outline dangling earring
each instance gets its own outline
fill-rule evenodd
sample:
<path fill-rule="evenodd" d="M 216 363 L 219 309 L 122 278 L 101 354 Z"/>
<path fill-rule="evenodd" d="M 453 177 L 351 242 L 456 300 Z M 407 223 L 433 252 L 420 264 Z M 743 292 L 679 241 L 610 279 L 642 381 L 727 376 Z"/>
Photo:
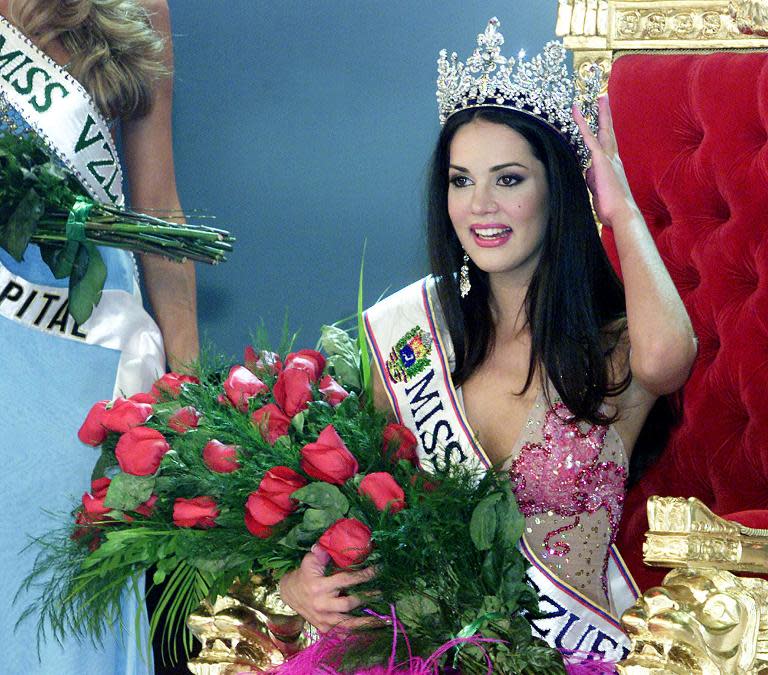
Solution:
<path fill-rule="evenodd" d="M 471 283 L 469 277 L 469 262 L 470 260 L 468 255 L 465 251 L 463 258 L 463 263 L 460 269 L 459 282 L 459 287 L 460 295 L 462 299 L 467 297 L 471 289 Z"/>

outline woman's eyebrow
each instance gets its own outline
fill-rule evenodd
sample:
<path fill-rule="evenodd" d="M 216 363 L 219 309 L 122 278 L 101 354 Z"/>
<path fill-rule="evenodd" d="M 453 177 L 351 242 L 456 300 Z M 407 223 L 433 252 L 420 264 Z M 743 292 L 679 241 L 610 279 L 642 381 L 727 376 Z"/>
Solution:
<path fill-rule="evenodd" d="M 528 169 L 528 167 L 518 162 L 511 162 L 507 163 L 494 166 L 489 169 L 489 172 L 495 172 L 509 167 L 516 166 L 524 169 Z"/>
<path fill-rule="evenodd" d="M 518 162 L 510 162 L 508 163 L 500 164 L 489 168 L 489 172 L 495 172 L 501 170 L 505 168 L 516 166 L 527 170 L 529 167 Z M 460 172 L 469 173 L 469 170 L 464 167 L 452 164 L 449 164 L 449 168 L 453 169 Z"/>

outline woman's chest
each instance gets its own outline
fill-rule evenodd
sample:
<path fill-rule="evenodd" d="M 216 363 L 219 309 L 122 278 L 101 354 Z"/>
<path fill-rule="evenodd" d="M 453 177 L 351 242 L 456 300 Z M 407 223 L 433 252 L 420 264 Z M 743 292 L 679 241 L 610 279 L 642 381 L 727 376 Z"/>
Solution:
<path fill-rule="evenodd" d="M 512 364 L 502 368 L 482 368 L 477 371 L 463 384 L 461 388 L 465 412 L 473 432 L 493 465 L 499 467 L 515 453 L 533 411 L 540 398 L 540 387 L 539 378 L 535 376 L 526 391 L 522 391 L 526 385 L 527 371 L 520 363 L 516 366 Z"/>

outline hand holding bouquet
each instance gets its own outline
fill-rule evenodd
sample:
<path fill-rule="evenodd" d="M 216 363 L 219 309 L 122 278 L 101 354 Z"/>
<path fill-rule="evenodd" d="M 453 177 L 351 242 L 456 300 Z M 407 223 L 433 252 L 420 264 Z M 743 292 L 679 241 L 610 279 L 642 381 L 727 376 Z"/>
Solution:
<path fill-rule="evenodd" d="M 164 612 L 171 630 L 182 622 L 205 596 L 223 595 L 234 582 L 254 574 L 276 578 L 297 567 L 313 545 L 324 549 L 330 558 L 327 574 L 371 566 L 377 576 L 353 591 L 367 600 L 356 615 L 382 619 L 341 639 L 335 633 L 296 658 L 319 659 L 325 666 L 348 672 L 389 663 L 392 672 L 410 672 L 410 665 L 397 670 L 394 663 L 432 663 L 460 668 L 463 673 L 486 673 L 489 658 L 498 673 L 564 673 L 560 654 L 532 636 L 529 615 L 537 613 L 538 599 L 525 574 L 526 562 L 516 547 L 524 525 L 507 480 L 492 473 L 480 477 L 449 465 L 425 472 L 418 461 L 414 434 L 375 411 L 363 390 L 359 351 L 344 331 L 326 326 L 320 341 L 325 353 L 304 349 L 284 356 L 248 347 L 242 364 L 201 369 L 197 376 L 164 375 L 148 393 L 94 404 L 79 433 L 85 444 L 102 447 L 90 488 L 74 511 L 74 524 L 61 539 L 39 541 L 43 549 L 27 585 L 38 589 L 39 602 L 29 610 L 55 632 L 102 638 L 108 622 L 119 619 L 120 595 L 124 585 L 154 566 L 154 582 L 166 582 L 152 626 Z M 393 644 L 393 627 L 408 637 Z"/>

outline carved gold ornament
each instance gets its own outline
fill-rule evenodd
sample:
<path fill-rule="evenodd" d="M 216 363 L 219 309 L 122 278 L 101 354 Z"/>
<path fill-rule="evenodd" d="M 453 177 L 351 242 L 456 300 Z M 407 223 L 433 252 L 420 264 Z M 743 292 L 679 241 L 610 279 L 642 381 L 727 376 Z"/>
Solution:
<path fill-rule="evenodd" d="M 755 578 L 742 578 L 725 571 L 705 568 L 682 568 L 671 571 L 665 578 L 662 586 L 648 589 L 622 617 L 621 622 L 632 643 L 630 655 L 618 665 L 618 672 L 624 675 L 649 675 L 657 673 L 677 673 L 689 675 L 744 675 L 768 672 L 768 582 Z"/>
<path fill-rule="evenodd" d="M 768 36 L 768 0 L 732 0 L 729 4 L 729 14 L 733 18 L 740 33 L 748 35 Z"/>
<path fill-rule="evenodd" d="M 751 529 L 716 516 L 698 499 L 651 497 L 647 505 L 649 526 L 644 547 L 645 564 L 677 568 L 665 576 L 662 586 L 648 589 L 622 617 L 621 622 L 632 643 L 630 655 L 617 666 L 622 675 L 652 675 L 664 673 L 711 675 L 750 675 L 768 672 L 768 582 L 762 579 L 737 577 L 728 570 L 768 573 L 768 531 Z"/>
<path fill-rule="evenodd" d="M 574 70 L 578 73 L 587 73 L 591 64 L 602 65 L 606 89 L 612 61 L 617 55 L 639 51 L 657 50 L 676 51 L 734 49 L 768 49 L 768 0 L 558 0 L 557 35 L 562 37 L 565 46 L 573 52 Z"/>
<path fill-rule="evenodd" d="M 287 657 L 307 645 L 304 634 L 304 620 L 281 601 L 277 586 L 273 581 L 254 576 L 246 583 L 236 583 L 230 590 L 230 595 L 217 597 L 214 603 L 204 600 L 187 619 L 187 625 L 202 645 L 201 653 L 187 664 L 194 675 L 232 675 L 245 672 L 260 672 L 281 664 Z"/>

